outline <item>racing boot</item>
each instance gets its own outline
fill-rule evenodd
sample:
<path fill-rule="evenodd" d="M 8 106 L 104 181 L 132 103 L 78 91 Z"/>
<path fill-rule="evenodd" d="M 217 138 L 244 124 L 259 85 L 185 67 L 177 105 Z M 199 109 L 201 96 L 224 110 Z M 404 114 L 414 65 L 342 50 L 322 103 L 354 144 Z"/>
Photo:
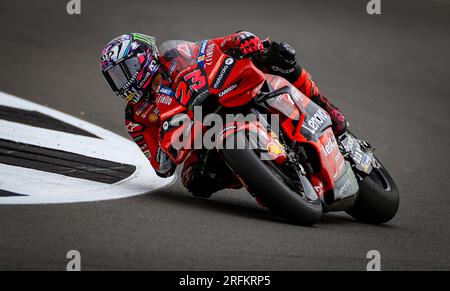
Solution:
<path fill-rule="evenodd" d="M 211 151 L 206 152 L 204 151 L 196 151 L 191 153 L 185 161 L 181 176 L 183 185 L 196 197 L 209 198 L 214 193 L 227 188 L 238 189 L 242 187 L 242 185 L 232 172 L 218 156 L 217 152 Z"/>

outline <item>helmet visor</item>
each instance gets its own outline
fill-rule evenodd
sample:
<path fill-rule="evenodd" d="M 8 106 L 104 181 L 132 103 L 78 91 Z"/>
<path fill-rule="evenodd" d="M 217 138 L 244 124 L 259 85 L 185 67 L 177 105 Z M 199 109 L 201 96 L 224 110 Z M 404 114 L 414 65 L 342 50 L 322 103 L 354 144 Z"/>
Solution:
<path fill-rule="evenodd" d="M 133 81 L 136 77 L 139 70 L 141 66 L 140 65 L 138 57 L 132 57 L 132 58 L 122 61 L 111 68 L 102 72 L 105 78 L 115 93 L 116 92 L 123 88 L 127 83 Z"/>

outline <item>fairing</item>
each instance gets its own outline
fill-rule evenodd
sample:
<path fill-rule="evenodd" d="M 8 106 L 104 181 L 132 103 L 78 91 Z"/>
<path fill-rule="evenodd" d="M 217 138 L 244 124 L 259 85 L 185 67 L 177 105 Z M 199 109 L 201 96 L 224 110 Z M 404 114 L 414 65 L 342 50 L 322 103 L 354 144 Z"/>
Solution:
<path fill-rule="evenodd" d="M 349 168 L 349 164 L 344 160 L 331 127 L 331 120 L 328 114 L 321 108 L 304 95 L 287 81 L 280 77 L 266 74 L 266 79 L 269 85 L 269 90 L 276 94 L 277 89 L 281 94 L 265 101 L 268 109 L 275 113 L 280 114 L 280 121 L 283 131 L 290 139 L 302 144 L 306 147 L 315 151 L 308 151 L 309 159 L 314 159 L 318 165 L 315 172 L 311 175 L 311 181 L 319 196 L 331 203 L 337 200 L 341 200 L 355 195 L 357 191 L 356 181 L 346 182 L 346 174 Z"/>

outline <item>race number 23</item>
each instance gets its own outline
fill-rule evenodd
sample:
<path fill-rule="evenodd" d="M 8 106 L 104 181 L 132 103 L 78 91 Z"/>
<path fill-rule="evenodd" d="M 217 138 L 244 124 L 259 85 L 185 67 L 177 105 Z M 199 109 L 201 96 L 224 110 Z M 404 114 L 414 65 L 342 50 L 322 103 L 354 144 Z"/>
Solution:
<path fill-rule="evenodd" d="M 206 79 L 205 77 L 199 69 L 198 69 L 189 73 L 184 76 L 183 81 L 181 81 L 177 87 L 175 95 L 178 100 L 179 100 L 181 104 L 186 104 L 188 100 L 187 99 L 187 95 L 188 87 L 190 91 L 198 91 L 204 87 L 206 86 Z"/>

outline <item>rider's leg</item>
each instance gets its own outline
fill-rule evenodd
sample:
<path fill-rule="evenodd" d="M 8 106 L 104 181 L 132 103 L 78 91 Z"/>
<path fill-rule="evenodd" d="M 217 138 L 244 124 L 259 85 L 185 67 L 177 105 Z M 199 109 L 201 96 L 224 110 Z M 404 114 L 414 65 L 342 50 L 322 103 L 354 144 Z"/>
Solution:
<path fill-rule="evenodd" d="M 335 133 L 340 134 L 344 132 L 346 128 L 346 120 L 344 116 L 338 108 L 334 105 L 326 98 L 321 94 L 318 88 L 308 72 L 302 68 L 301 73 L 297 80 L 292 84 L 314 102 L 327 111 L 331 118 L 332 122 L 333 129 Z"/>

